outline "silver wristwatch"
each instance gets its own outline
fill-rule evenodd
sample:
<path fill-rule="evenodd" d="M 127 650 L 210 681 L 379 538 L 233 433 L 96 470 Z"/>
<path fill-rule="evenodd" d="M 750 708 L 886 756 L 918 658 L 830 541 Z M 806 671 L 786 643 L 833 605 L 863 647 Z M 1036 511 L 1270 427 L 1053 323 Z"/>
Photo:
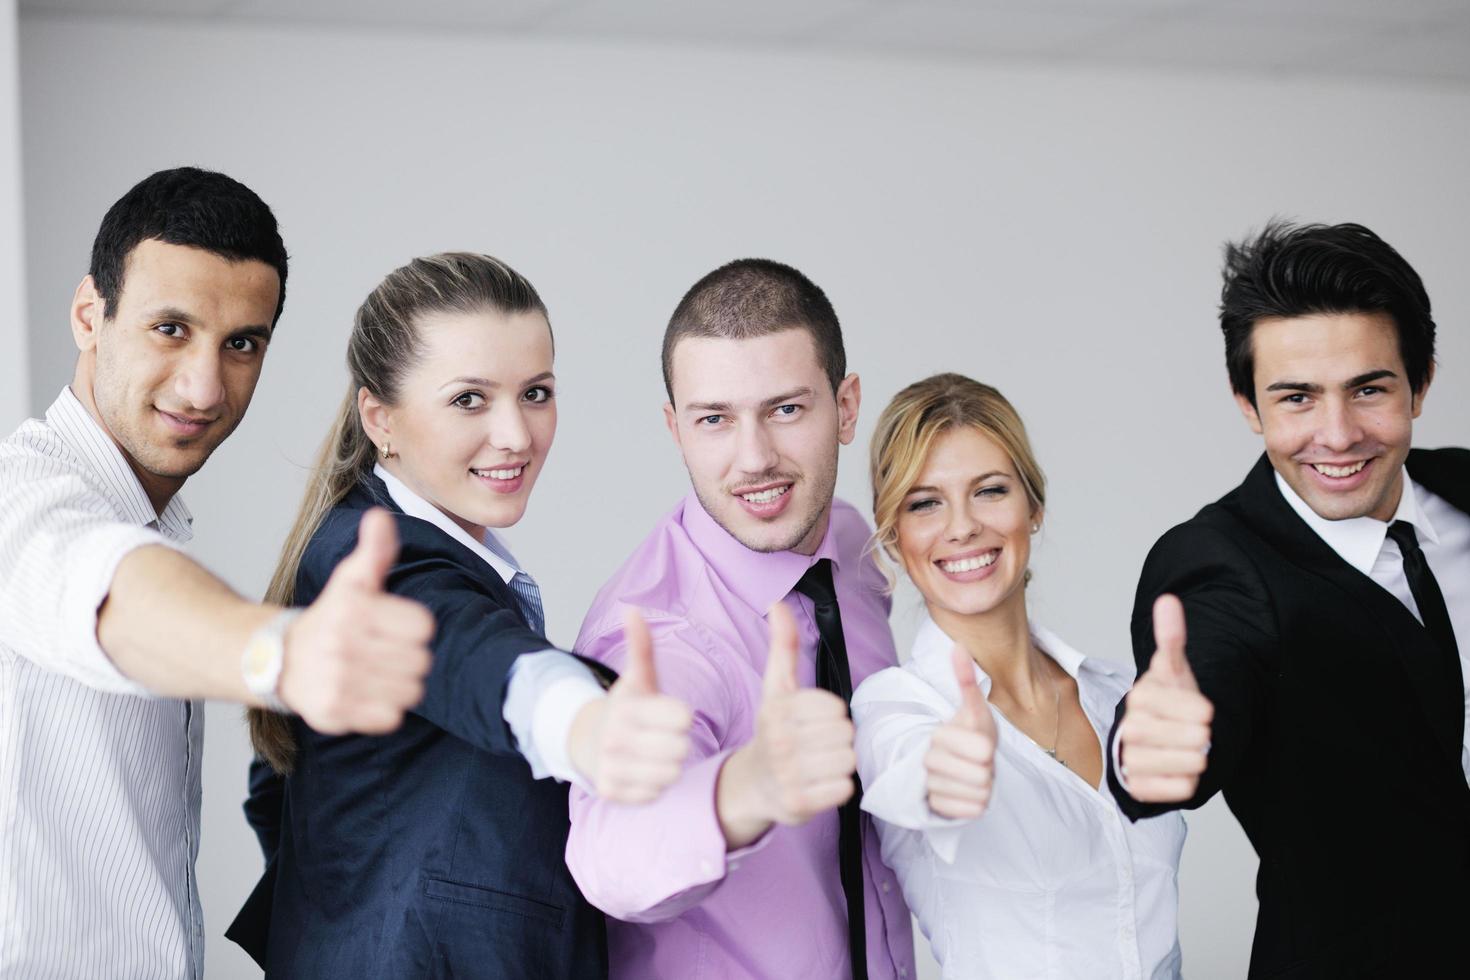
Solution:
<path fill-rule="evenodd" d="M 302 610 L 287 609 L 280 612 L 252 634 L 246 644 L 242 658 L 242 674 L 247 688 L 264 702 L 265 707 L 278 712 L 288 712 L 289 708 L 280 699 L 278 690 L 284 663 L 285 650 L 284 641 L 285 632 Z"/>

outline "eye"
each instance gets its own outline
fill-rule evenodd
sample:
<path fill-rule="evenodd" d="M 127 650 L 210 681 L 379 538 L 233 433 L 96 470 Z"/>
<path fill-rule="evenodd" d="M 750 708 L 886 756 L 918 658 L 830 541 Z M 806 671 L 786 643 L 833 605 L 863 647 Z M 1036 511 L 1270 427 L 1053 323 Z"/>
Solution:
<path fill-rule="evenodd" d="M 537 385 L 529 389 L 524 393 L 523 398 L 527 401 L 536 404 L 544 403 L 549 401 L 554 397 L 554 393 L 550 387 L 541 385 Z"/>
<path fill-rule="evenodd" d="M 250 337 L 234 337 L 226 341 L 227 348 L 234 352 L 247 353 L 253 353 L 260 349 L 260 343 L 256 338 Z"/>
<path fill-rule="evenodd" d="M 700 417 L 696 421 L 696 425 L 703 426 L 713 426 L 718 424 L 723 420 L 723 416 L 718 414 Z"/>
<path fill-rule="evenodd" d="M 1308 397 L 1305 393 L 1298 392 L 1285 395 L 1281 400 L 1282 403 L 1297 405 L 1301 405 L 1306 404 Z"/>
<path fill-rule="evenodd" d="M 183 338 L 185 331 L 185 327 L 180 324 L 172 322 L 165 322 L 157 325 L 152 329 L 165 336 L 173 338 Z"/>
<path fill-rule="evenodd" d="M 471 391 L 467 391 L 458 395 L 452 402 L 453 405 L 464 410 L 473 410 L 480 407 L 484 402 L 484 397 L 479 392 Z"/>
<path fill-rule="evenodd" d="M 1385 389 L 1377 386 L 1366 386 L 1357 390 L 1357 395 L 1365 397 L 1383 393 Z"/>
<path fill-rule="evenodd" d="M 906 505 L 906 511 L 912 513 L 917 513 L 932 510 L 939 502 L 931 498 L 922 498 L 913 501 Z"/>
<path fill-rule="evenodd" d="M 801 406 L 794 404 L 787 404 L 776 407 L 772 414 L 777 417 L 788 418 L 796 416 L 801 411 Z"/>
<path fill-rule="evenodd" d="M 976 497 L 1003 497 L 1009 492 L 1009 488 L 1002 485 L 988 485 L 979 488 L 976 492 Z"/>

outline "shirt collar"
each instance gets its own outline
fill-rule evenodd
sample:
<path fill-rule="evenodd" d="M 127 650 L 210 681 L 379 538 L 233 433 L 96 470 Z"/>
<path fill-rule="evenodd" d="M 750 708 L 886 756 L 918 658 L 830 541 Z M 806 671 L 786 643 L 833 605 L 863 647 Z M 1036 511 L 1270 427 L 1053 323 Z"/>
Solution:
<path fill-rule="evenodd" d="M 830 514 L 826 531 L 816 552 L 809 556 L 790 551 L 762 553 L 747 548 L 716 522 L 705 510 L 692 490 L 683 501 L 681 523 L 691 540 L 728 589 L 762 616 L 775 603 L 790 593 L 808 568 L 824 557 L 832 560 L 835 583 L 840 564 L 836 539 Z"/>
<path fill-rule="evenodd" d="M 1086 657 L 1051 631 L 1033 620 L 1029 620 L 1027 625 L 1033 641 L 1040 648 L 1080 684 L 1085 673 L 1092 672 L 1109 676 L 1121 674 L 1119 666 L 1107 661 Z M 936 676 L 953 676 L 949 658 L 955 643 L 927 613 L 923 617 L 912 647 L 913 661 L 923 670 Z M 984 669 L 976 665 L 976 672 L 982 691 L 988 696 L 992 681 Z"/>
<path fill-rule="evenodd" d="M 136 474 L 109 433 L 86 409 L 67 385 L 46 412 L 47 423 L 83 460 L 113 494 L 129 520 L 141 526 L 153 527 L 173 539 L 187 543 L 192 537 L 192 515 L 180 494 L 173 495 L 161 513 L 156 512 Z"/>
<path fill-rule="evenodd" d="M 1370 574 L 1386 539 L 1388 527 L 1395 521 L 1403 520 L 1414 526 L 1417 536 L 1437 545 L 1439 537 L 1419 506 L 1417 485 L 1409 478 L 1406 470 L 1401 470 L 1403 489 L 1397 509 L 1389 523 L 1367 516 L 1331 521 L 1320 516 L 1292 489 L 1278 471 L 1274 474 L 1277 486 L 1285 500 L 1310 528 L 1347 563 L 1365 575 Z"/>
<path fill-rule="evenodd" d="M 384 484 L 394 503 L 407 515 L 427 522 L 438 528 L 469 549 L 487 563 L 508 584 L 520 569 L 493 552 L 481 541 L 477 541 L 439 509 L 425 500 L 379 464 L 375 464 L 374 473 Z M 487 528 L 485 532 L 487 538 L 494 538 L 507 554 L 511 553 L 502 540 L 495 536 L 494 531 Z"/>

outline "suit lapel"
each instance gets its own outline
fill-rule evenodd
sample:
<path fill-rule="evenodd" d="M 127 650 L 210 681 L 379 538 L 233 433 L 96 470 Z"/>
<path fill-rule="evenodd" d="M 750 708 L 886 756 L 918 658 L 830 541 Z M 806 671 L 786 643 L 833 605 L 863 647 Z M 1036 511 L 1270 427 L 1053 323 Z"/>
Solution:
<path fill-rule="evenodd" d="M 1263 455 L 1236 493 L 1243 519 L 1295 564 L 1334 583 L 1355 599 L 1358 606 L 1380 625 L 1423 710 L 1424 717 L 1441 749 L 1452 754 L 1458 763 L 1462 745 L 1464 720 L 1463 691 L 1449 690 L 1436 663 L 1440 655 L 1426 629 L 1392 594 L 1342 559 L 1291 508 L 1281 494 L 1268 458 Z"/>

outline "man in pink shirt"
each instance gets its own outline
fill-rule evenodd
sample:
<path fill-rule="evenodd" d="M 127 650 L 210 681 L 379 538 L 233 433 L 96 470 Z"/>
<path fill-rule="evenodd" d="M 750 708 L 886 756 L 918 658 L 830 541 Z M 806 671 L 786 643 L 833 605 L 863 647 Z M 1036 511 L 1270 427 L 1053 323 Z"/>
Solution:
<path fill-rule="evenodd" d="M 910 918 L 895 877 L 881 861 L 876 831 L 859 811 L 848 699 L 865 676 L 896 663 L 882 578 L 866 552 L 870 528 L 854 507 L 833 499 L 839 446 L 853 440 L 860 399 L 859 378 L 847 373 L 839 323 L 824 293 L 797 270 L 772 261 L 747 259 L 724 265 L 695 284 L 677 307 L 664 337 L 665 416 L 691 477 L 693 491 L 666 516 L 603 588 L 587 616 L 575 648 L 618 669 L 626 655 L 622 608 L 640 608 L 655 636 L 660 687 L 692 707 L 691 751 L 681 778 L 653 804 L 615 805 L 573 789 L 567 863 L 588 900 L 608 913 L 611 975 L 615 978 L 864 978 L 902 980 L 915 972 Z"/>

